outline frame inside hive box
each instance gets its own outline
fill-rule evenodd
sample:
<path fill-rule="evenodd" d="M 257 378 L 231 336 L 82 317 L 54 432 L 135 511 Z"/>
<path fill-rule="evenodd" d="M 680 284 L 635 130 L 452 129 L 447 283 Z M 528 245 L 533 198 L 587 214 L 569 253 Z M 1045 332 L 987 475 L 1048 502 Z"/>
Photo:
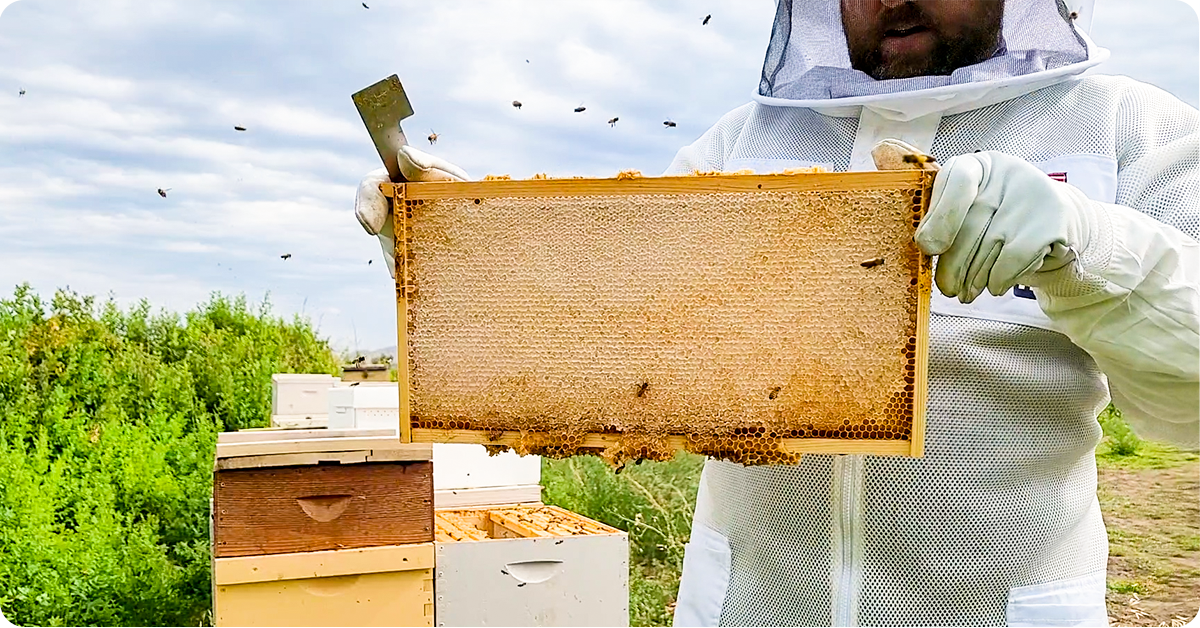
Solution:
<path fill-rule="evenodd" d="M 407 348 L 407 359 L 399 359 L 401 441 L 472 443 L 555 457 L 594 452 L 618 466 L 628 460 L 670 458 L 678 448 L 748 464 L 790 463 L 806 452 L 922 456 L 931 264 L 911 240 L 928 204 L 933 174 L 916 171 L 595 179 L 494 180 L 475 182 L 382 184 L 395 212 L 399 347 Z"/>

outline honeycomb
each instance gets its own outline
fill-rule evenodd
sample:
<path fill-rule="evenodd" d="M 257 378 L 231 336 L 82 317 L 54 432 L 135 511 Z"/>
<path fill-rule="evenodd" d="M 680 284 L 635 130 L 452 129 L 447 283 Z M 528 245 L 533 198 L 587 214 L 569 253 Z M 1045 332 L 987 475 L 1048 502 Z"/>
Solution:
<path fill-rule="evenodd" d="M 669 460 L 678 448 L 746 464 L 796 463 L 800 455 L 783 448 L 785 439 L 905 441 L 912 438 L 918 365 L 919 300 L 927 299 L 929 263 L 911 241 L 923 207 L 921 185 L 873 189 L 802 188 L 653 193 L 644 191 L 664 179 L 633 178 L 642 187 L 618 194 L 593 190 L 579 195 L 479 193 L 487 184 L 473 183 L 476 196 L 421 198 L 422 184 L 405 186 L 397 217 L 405 236 L 398 246 L 398 296 L 405 297 L 412 428 L 475 431 L 492 452 L 506 448 L 555 458 L 591 452 L 619 467 L 629 460 Z M 520 434 L 515 444 L 495 444 L 504 433 Z M 798 174 L 795 179 L 832 175 Z"/>
<path fill-rule="evenodd" d="M 555 506 L 537 504 L 455 510 L 439 510 L 435 512 L 436 538 L 437 542 L 476 541 L 501 538 L 565 537 L 596 535 L 619 534 L 619 530 Z"/>

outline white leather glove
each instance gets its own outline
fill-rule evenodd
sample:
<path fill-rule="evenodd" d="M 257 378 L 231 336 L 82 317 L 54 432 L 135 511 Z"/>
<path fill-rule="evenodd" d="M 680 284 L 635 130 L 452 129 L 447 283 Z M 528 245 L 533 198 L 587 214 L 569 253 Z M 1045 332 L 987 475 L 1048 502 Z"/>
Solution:
<path fill-rule="evenodd" d="M 390 272 L 395 277 L 394 251 L 395 247 L 392 216 L 387 199 L 379 189 L 379 185 L 390 181 L 385 168 L 370 172 L 360 183 L 355 200 L 355 215 L 367 233 L 378 236 Z M 439 158 L 422 152 L 409 146 L 403 146 L 397 154 L 399 167 L 406 180 L 412 182 L 465 181 L 470 178 L 462 169 Z"/>
<path fill-rule="evenodd" d="M 926 255 L 939 255 L 935 279 L 941 293 L 969 304 L 986 289 L 995 296 L 1001 296 L 1017 284 L 1039 287 L 1068 281 L 1090 284 L 1087 270 L 1071 266 L 1083 255 L 1096 230 L 1104 220 L 1103 211 L 1074 186 L 1054 180 L 1022 159 L 1004 153 L 982 152 L 952 157 L 943 166 L 934 183 L 930 207 L 915 234 L 916 243 Z"/>

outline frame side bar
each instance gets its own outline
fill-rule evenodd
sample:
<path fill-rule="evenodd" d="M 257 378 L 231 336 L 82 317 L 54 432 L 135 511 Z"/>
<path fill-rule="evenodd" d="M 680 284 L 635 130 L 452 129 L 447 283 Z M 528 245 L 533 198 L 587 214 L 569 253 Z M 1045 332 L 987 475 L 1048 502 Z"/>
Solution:
<path fill-rule="evenodd" d="M 400 443 L 412 443 L 410 399 L 410 361 L 408 337 L 408 293 L 407 242 L 408 238 L 407 211 L 403 203 L 406 197 L 407 184 L 381 184 L 381 190 L 391 198 L 393 214 L 393 231 L 395 244 L 394 255 L 394 266 L 397 302 L 397 376 L 399 395 L 399 407 L 397 433 Z"/>
<path fill-rule="evenodd" d="M 918 273 L 918 305 L 916 354 L 917 358 L 913 402 L 913 420 L 910 434 L 911 450 L 909 455 L 913 457 L 923 457 L 924 453 L 928 383 L 929 340 L 929 327 L 931 312 L 931 295 L 933 287 L 932 266 L 932 258 L 920 252 L 920 263 Z M 923 171 L 921 210 L 922 220 L 928 211 L 935 176 L 935 172 Z"/>

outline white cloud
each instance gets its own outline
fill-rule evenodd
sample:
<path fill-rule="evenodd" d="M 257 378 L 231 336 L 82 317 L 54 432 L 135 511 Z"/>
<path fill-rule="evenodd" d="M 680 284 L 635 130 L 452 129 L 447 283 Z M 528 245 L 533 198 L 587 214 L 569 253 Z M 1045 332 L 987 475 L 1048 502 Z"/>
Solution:
<path fill-rule="evenodd" d="M 192 241 L 167 241 L 159 244 L 158 247 L 165 251 L 180 253 L 211 253 L 221 251 L 219 247 L 214 246 Z"/>

